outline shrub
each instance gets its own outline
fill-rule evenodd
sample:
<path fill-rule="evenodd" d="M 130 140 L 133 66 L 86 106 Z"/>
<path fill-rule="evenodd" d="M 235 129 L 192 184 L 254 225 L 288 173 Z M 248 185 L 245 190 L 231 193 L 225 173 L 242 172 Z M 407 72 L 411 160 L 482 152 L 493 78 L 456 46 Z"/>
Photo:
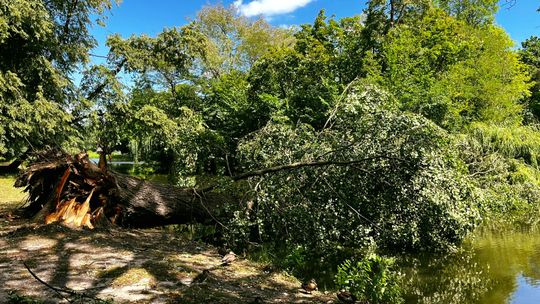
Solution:
<path fill-rule="evenodd" d="M 535 127 L 529 126 L 502 127 L 497 125 L 476 124 L 471 127 L 470 132 L 459 137 L 458 141 L 460 157 L 467 166 L 469 178 L 475 189 L 477 200 L 484 218 L 498 222 L 518 222 L 522 221 L 526 224 L 534 224 L 538 221 L 537 217 L 531 217 L 530 214 L 537 214 L 540 207 L 540 171 L 538 165 L 540 150 L 538 146 L 540 134 Z"/>
<path fill-rule="evenodd" d="M 396 303 L 402 303 L 401 289 L 399 285 L 399 273 L 392 270 L 394 259 L 386 258 L 373 254 L 369 254 L 359 261 L 355 262 L 351 260 L 347 260 L 338 267 L 338 271 L 335 277 L 336 285 L 341 289 L 345 289 L 355 296 L 357 300 L 363 303 L 365 302 L 373 304 L 383 303 L 387 304 Z"/>

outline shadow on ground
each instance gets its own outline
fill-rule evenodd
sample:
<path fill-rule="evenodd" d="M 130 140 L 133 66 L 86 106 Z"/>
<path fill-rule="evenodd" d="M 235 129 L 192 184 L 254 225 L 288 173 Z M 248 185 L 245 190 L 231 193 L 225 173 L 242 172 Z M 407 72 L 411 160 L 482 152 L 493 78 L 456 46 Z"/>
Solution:
<path fill-rule="evenodd" d="M 0 303 L 6 303 L 9 291 L 14 291 L 18 294 L 45 299 L 53 303 L 63 302 L 62 298 L 32 277 L 23 265 L 24 261 L 38 277 L 56 287 L 73 289 L 103 299 L 112 299 L 117 303 L 251 303 L 259 296 L 263 303 L 333 303 L 334 297 L 316 292 L 312 296 L 299 292 L 300 281 L 281 272 L 265 272 L 262 265 L 241 259 L 229 266 L 219 266 L 221 257 L 214 248 L 206 244 L 185 240 L 168 231 L 156 229 L 150 230 L 125 230 L 121 229 L 90 231 L 86 230 L 74 230 L 58 225 L 25 225 L 25 221 L 14 218 L 6 211 L 0 211 Z M 205 269 L 212 269 L 208 278 L 202 283 L 196 283 L 192 280 Z"/>

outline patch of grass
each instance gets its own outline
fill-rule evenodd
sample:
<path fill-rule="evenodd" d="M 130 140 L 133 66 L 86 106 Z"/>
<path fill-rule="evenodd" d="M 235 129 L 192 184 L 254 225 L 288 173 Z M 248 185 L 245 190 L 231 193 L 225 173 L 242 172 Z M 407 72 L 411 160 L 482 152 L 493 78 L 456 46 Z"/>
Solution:
<path fill-rule="evenodd" d="M 25 195 L 20 188 L 16 188 L 13 186 L 15 182 L 15 177 L 0 177 L 0 206 L 5 205 L 16 205 L 23 201 L 25 197 Z"/>
<path fill-rule="evenodd" d="M 279 283 L 293 287 L 293 288 L 300 285 L 302 283 L 297 278 L 286 272 L 282 271 L 282 272 L 277 273 L 272 276 L 272 280 L 278 283 Z"/>
<path fill-rule="evenodd" d="M 112 286 L 118 287 L 132 285 L 140 282 L 147 278 L 147 285 L 154 285 L 156 280 L 154 276 L 145 269 L 143 268 L 129 268 L 127 265 L 122 267 L 113 267 L 97 273 L 97 277 L 103 279 L 113 279 Z"/>
<path fill-rule="evenodd" d="M 100 155 L 97 152 L 90 150 L 88 152 L 87 150 L 88 157 L 91 159 L 95 158 L 99 158 Z"/>
<path fill-rule="evenodd" d="M 115 161 L 131 161 L 132 159 L 129 155 L 123 154 L 122 153 L 118 151 L 114 151 L 111 156 L 112 160 Z M 96 152 L 92 150 L 88 150 L 87 153 L 90 159 L 99 159 L 100 155 Z"/>
<path fill-rule="evenodd" d="M 134 284 L 140 283 L 144 280 L 147 280 L 144 283 L 150 286 L 155 285 L 156 281 L 153 275 L 149 273 L 146 269 L 142 268 L 129 268 L 129 269 L 113 280 L 112 286 L 120 287 L 121 286 L 126 286 Z"/>

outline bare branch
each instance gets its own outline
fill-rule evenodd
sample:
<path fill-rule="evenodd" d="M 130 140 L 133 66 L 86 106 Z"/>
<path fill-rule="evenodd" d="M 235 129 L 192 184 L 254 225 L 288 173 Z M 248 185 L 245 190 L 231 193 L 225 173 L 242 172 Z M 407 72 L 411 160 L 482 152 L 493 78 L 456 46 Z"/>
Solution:
<path fill-rule="evenodd" d="M 82 298 L 91 299 L 93 303 L 107 303 L 109 302 L 92 296 L 87 295 L 87 294 L 68 289 L 59 288 L 51 285 L 40 278 L 35 274 L 25 262 L 23 262 L 23 264 L 29 273 L 40 283 L 52 290 L 56 293 L 62 298 L 66 300 L 71 303 L 73 302 L 72 300 L 62 294 L 67 294 L 73 297 L 80 299 Z"/>
<path fill-rule="evenodd" d="M 501 6 L 506 8 L 508 10 L 512 8 L 516 5 L 517 1 L 518 0 L 505 0 L 505 1 Z"/>
<path fill-rule="evenodd" d="M 44 281 L 37 276 L 29 267 L 26 263 L 27 262 L 23 262 L 23 264 L 27 270 L 38 282 L 42 284 L 48 288 L 52 290 L 56 293 L 62 298 L 69 301 L 62 293 L 67 293 L 71 295 L 75 294 L 74 293 L 74 292 L 66 290 L 61 289 L 53 286 Z"/>
<path fill-rule="evenodd" d="M 247 172 L 233 177 L 234 181 L 246 179 L 251 177 L 267 175 L 267 174 L 272 173 L 294 169 L 298 169 L 306 167 L 315 167 L 338 166 L 348 166 L 356 164 L 363 163 L 370 161 L 382 159 L 387 159 L 398 160 L 402 161 L 402 159 L 394 157 L 386 156 L 376 156 L 356 160 L 346 161 L 322 161 L 300 162 L 291 163 L 291 164 L 277 166 L 258 170 Z"/>
<path fill-rule="evenodd" d="M 100 58 L 108 59 L 108 57 L 103 55 L 93 54 L 94 53 L 89 53 L 89 56 Z"/>

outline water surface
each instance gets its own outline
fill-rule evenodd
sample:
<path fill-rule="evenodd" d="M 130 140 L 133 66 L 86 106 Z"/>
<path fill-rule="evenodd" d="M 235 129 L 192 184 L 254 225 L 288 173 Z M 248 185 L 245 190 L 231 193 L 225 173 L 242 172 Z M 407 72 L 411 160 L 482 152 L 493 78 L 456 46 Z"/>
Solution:
<path fill-rule="evenodd" d="M 488 231 L 480 232 L 466 242 L 458 252 L 450 255 L 404 257 L 401 262 L 407 288 L 406 303 L 474 303 L 485 304 L 514 303 L 518 304 L 540 303 L 540 230 L 519 230 L 515 231 L 496 232 Z"/>

